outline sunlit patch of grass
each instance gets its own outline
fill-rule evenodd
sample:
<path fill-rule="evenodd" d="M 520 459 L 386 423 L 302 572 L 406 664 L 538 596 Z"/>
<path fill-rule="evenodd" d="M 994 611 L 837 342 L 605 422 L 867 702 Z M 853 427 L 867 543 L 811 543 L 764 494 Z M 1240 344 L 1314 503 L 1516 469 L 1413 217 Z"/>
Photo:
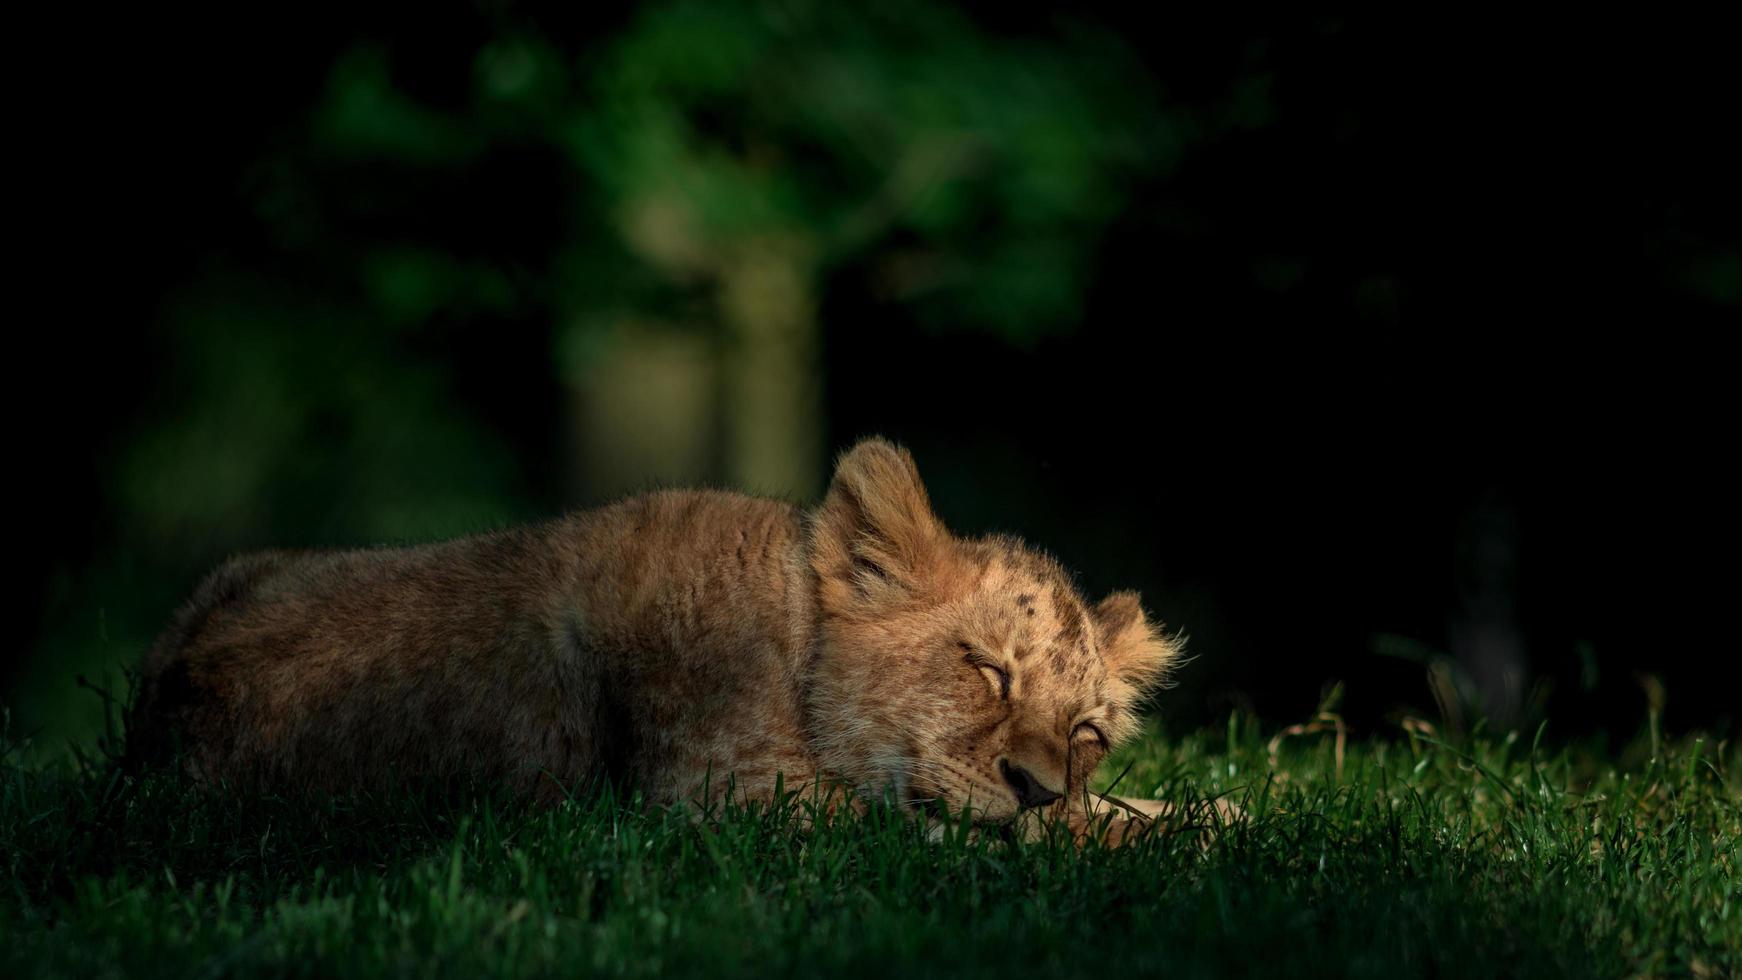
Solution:
<path fill-rule="evenodd" d="M 1742 803 L 1733 748 L 1688 739 L 1626 766 L 1576 748 L 1547 749 L 1517 735 L 1445 741 L 1427 734 L 1344 742 L 1340 773 L 1335 732 L 1304 733 L 1280 741 L 1238 719 L 1225 731 L 1146 737 L 1104 767 L 1122 796 L 1160 796 L 1188 809 L 1219 793 L 1246 810 L 1243 822 L 1187 821 L 1123 849 L 1074 848 L 1062 840 L 1015 846 L 990 835 L 928 833 L 896 812 L 818 814 L 801 798 L 772 809 L 729 807 L 707 822 L 594 794 L 542 809 L 476 794 L 297 799 L 261 793 L 200 794 L 163 775 L 131 782 L 104 767 L 29 767 L 10 751 L 0 769 L 0 976 L 722 975 L 1225 976 L 1733 975 L 1742 965 Z"/>

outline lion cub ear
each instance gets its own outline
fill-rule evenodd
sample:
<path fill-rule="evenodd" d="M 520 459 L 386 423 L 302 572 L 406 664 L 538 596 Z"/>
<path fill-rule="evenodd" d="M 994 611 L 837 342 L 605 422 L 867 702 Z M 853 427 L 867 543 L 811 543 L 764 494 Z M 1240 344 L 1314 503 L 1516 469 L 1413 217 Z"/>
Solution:
<path fill-rule="evenodd" d="M 1181 653 L 1178 644 L 1164 637 L 1145 615 L 1136 592 L 1123 591 L 1110 594 L 1094 607 L 1093 616 L 1100 633 L 1103 658 L 1110 673 L 1120 681 L 1140 691 L 1161 683 Z"/>
<path fill-rule="evenodd" d="M 825 583 L 871 596 L 916 589 L 939 560 L 949 535 L 933 512 L 913 459 L 906 450 L 878 437 L 861 441 L 839 458 L 826 498 L 813 514 L 810 563 Z"/>

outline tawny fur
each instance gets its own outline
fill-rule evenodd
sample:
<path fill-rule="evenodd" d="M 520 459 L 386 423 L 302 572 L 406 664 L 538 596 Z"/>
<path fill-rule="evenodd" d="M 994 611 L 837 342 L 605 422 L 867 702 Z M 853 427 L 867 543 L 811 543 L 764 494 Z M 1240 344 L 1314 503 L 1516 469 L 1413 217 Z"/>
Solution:
<path fill-rule="evenodd" d="M 672 804 L 734 790 L 746 798 L 769 798 L 779 776 L 789 788 L 820 782 L 905 803 L 928 801 L 1005 822 L 1021 809 L 1006 770 L 1017 766 L 1071 805 L 1108 749 L 1137 730 L 1137 702 L 1178 656 L 1130 592 L 1087 605 L 1058 564 L 1011 538 L 958 539 L 936 518 L 908 452 L 875 438 L 842 455 L 826 498 L 811 512 L 773 501 L 713 491 L 658 492 L 530 527 L 415 548 L 316 553 L 270 552 L 231 560 L 207 578 L 146 657 L 130 735 L 136 759 L 178 757 L 196 779 L 268 780 L 328 789 L 366 788 L 397 780 L 470 779 L 543 796 L 602 779 L 635 785 L 648 801 Z"/>

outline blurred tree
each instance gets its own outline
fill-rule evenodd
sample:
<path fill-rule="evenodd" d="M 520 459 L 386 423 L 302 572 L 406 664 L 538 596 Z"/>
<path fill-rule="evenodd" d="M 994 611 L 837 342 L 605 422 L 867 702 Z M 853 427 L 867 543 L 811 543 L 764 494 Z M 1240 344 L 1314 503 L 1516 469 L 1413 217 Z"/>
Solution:
<path fill-rule="evenodd" d="M 565 147 L 611 202 L 612 229 L 644 278 L 709 297 L 700 317 L 715 330 L 726 477 L 735 484 L 805 497 L 819 489 L 823 456 L 815 313 L 825 277 L 843 264 L 870 264 L 890 298 L 912 301 L 933 323 L 989 328 L 1020 344 L 1075 320 L 1100 232 L 1118 212 L 1127 179 L 1172 162 L 1172 133 L 1134 59 L 1109 35 L 1077 32 L 1046 42 L 990 36 L 953 8 L 917 3 L 862 5 L 783 3 L 675 3 L 650 7 L 588 65 L 589 93 L 560 124 Z M 593 329 L 600 317 L 643 318 L 645 303 L 602 309 L 599 271 L 575 276 L 569 332 Z M 520 39 L 492 54 L 492 63 L 554 64 L 534 40 Z M 556 87 L 526 81 L 518 89 L 528 103 L 557 99 Z M 640 347 L 626 339 L 622 357 Z"/>

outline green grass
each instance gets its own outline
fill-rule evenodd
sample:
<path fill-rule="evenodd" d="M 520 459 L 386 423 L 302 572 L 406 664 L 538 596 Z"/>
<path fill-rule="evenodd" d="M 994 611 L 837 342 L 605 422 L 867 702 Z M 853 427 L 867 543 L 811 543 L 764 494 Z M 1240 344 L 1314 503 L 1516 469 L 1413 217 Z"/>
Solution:
<path fill-rule="evenodd" d="M 1186 828 L 1120 851 L 962 837 L 929 841 L 921 827 L 885 811 L 797 827 L 797 804 L 772 812 L 728 812 L 709 822 L 589 798 L 546 809 L 408 794 L 383 799 L 295 800 L 257 794 L 200 794 L 159 776 L 133 785 L 99 767 L 25 765 L 14 745 L 0 771 L 0 976 L 516 976 L 596 974 L 1046 976 L 1267 976 L 1736 975 L 1742 968 L 1742 802 L 1734 748 L 1693 741 L 1608 758 L 1576 749 L 1532 750 L 1530 738 L 1471 738 L 1452 746 L 1410 737 L 1350 743 L 1339 773 L 1331 735 L 1287 737 L 1273 759 L 1265 734 L 1233 722 L 1228 730 L 1170 739 L 1153 734 L 1109 764 L 1122 792 L 1191 801 L 1222 792 L 1245 805 L 1250 819 L 1221 833 Z"/>

